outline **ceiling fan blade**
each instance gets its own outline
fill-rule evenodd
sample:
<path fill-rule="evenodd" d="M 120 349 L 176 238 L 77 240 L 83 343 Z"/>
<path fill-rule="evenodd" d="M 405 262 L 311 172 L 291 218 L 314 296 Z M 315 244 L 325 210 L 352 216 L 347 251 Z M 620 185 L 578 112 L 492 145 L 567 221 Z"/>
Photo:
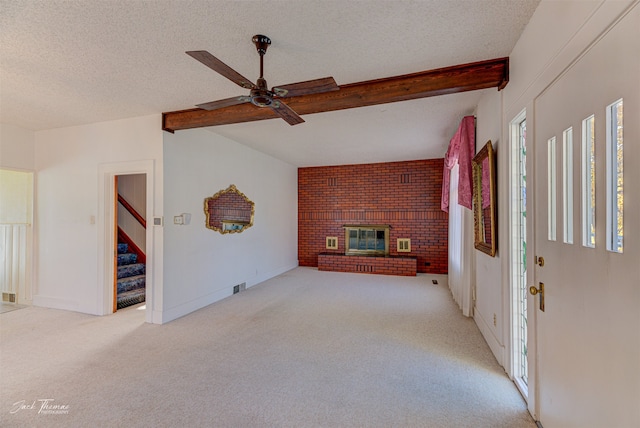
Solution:
<path fill-rule="evenodd" d="M 187 51 L 186 53 L 203 64 L 242 87 L 246 89 L 252 89 L 256 87 L 255 84 L 218 59 L 207 51 Z"/>
<path fill-rule="evenodd" d="M 234 97 L 210 102 L 197 105 L 197 107 L 206 110 L 213 110 L 217 109 L 231 106 L 245 103 L 251 101 L 251 98 L 248 96 L 238 96 Z"/>
<path fill-rule="evenodd" d="M 270 106 L 276 114 L 286 121 L 291 125 L 299 124 L 305 122 L 296 112 L 283 102 L 275 100 L 271 106 Z"/>
<path fill-rule="evenodd" d="M 334 91 L 339 90 L 340 89 L 333 77 L 322 78 L 275 87 L 272 90 L 275 94 L 281 97 L 289 97 Z"/>

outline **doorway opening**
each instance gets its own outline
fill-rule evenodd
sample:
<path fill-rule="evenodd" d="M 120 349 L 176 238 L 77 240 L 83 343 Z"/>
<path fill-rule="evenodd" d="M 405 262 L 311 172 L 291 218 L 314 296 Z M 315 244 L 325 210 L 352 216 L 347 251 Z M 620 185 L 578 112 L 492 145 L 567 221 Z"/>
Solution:
<path fill-rule="evenodd" d="M 116 227 L 114 232 L 117 245 L 115 259 L 113 312 L 114 311 L 145 302 L 146 298 L 146 230 L 147 226 L 146 221 L 147 216 L 146 209 L 147 203 L 146 174 L 115 175 L 114 187 L 116 190 L 115 199 L 117 206 L 114 212 L 116 217 L 114 221 Z"/>
<path fill-rule="evenodd" d="M 526 145 L 526 112 L 522 111 L 511 123 L 511 152 L 510 167 L 511 171 L 510 190 L 510 268 L 511 275 L 510 280 L 511 293 L 512 341 L 511 351 L 512 355 L 513 379 L 523 396 L 527 399 L 528 393 L 527 297 L 527 240 L 526 236 L 527 226 L 526 200 L 527 196 Z"/>
<path fill-rule="evenodd" d="M 33 172 L 5 169 L 0 169 L 0 286 L 1 290 L 0 313 L 21 308 L 32 303 L 32 293 L 31 280 L 33 247 L 32 243 L 33 203 L 33 194 L 34 176 Z"/>
<path fill-rule="evenodd" d="M 146 217 L 153 218 L 153 222 L 147 224 L 145 236 L 145 254 L 146 258 L 145 271 L 145 321 L 151 323 L 161 323 L 160 317 L 154 318 L 155 273 L 154 268 L 156 258 L 154 250 L 154 233 L 156 226 L 162 226 L 162 218 L 153 217 L 154 203 L 154 185 L 155 169 L 153 160 L 134 161 L 99 164 L 99 202 L 97 222 L 99 231 L 98 266 L 99 289 L 98 314 L 113 314 L 117 308 L 116 289 L 117 276 L 115 263 L 117 251 L 117 217 L 118 205 L 116 176 L 120 179 L 124 176 L 139 174 L 145 178 L 145 188 L 146 202 L 144 210 Z"/>

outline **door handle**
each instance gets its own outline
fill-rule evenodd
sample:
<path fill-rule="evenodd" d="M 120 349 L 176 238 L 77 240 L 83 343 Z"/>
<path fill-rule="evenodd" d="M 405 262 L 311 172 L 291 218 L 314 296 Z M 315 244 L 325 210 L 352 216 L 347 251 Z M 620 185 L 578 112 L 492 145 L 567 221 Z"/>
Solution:
<path fill-rule="evenodd" d="M 534 296 L 538 294 L 540 295 L 539 307 L 541 311 L 545 311 L 544 287 L 544 283 L 540 282 L 539 285 L 539 289 L 532 285 L 529 289 L 529 292 Z"/>

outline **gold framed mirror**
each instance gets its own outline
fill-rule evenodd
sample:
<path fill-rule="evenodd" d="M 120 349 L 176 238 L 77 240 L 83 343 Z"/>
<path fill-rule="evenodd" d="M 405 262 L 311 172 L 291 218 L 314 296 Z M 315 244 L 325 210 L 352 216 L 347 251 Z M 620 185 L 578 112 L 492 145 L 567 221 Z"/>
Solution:
<path fill-rule="evenodd" d="M 211 197 L 204 198 L 204 210 L 206 218 L 206 227 L 222 234 L 236 233 L 240 233 L 252 226 L 254 217 L 254 203 L 250 200 L 232 184 L 227 189 L 219 191 Z"/>
<path fill-rule="evenodd" d="M 493 257 L 495 256 L 497 248 L 496 235 L 497 237 L 496 207 L 495 153 L 492 146 L 491 141 L 488 141 L 472 160 L 473 176 L 474 238 L 474 244 L 475 248 Z"/>

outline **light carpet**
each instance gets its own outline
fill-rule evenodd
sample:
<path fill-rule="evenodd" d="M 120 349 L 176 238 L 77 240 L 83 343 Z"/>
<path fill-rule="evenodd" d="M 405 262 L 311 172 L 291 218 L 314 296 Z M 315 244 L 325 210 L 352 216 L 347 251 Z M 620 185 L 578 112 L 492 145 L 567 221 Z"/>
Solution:
<path fill-rule="evenodd" d="M 408 277 L 320 272 L 311 268 L 298 268 L 165 325 L 145 324 L 144 313 L 136 305 L 105 317 L 33 307 L 0 315 L 0 426 L 207 427 L 536 427 L 521 396 L 497 363 L 472 319 L 464 318 L 450 296 L 445 276 L 423 275 Z"/>

